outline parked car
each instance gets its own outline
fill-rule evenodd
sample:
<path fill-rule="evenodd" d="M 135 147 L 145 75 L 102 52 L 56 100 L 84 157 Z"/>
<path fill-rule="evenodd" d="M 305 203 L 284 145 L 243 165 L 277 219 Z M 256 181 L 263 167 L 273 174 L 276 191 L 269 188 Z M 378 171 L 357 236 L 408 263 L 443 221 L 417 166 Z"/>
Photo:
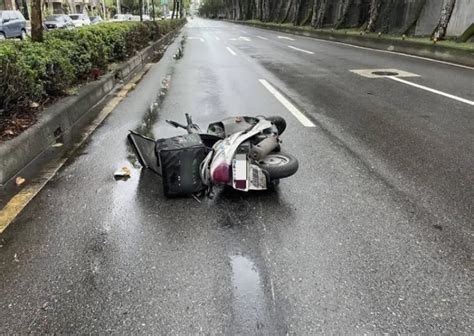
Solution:
<path fill-rule="evenodd" d="M 7 38 L 19 38 L 24 39 L 27 37 L 26 30 L 26 21 L 20 11 L 14 11 L 7 10 L 3 11 L 0 11 L 0 40 L 3 40 Z"/>
<path fill-rule="evenodd" d="M 73 22 L 75 27 L 79 27 L 92 24 L 91 23 L 91 21 L 89 18 L 87 14 L 70 14 L 69 16 Z"/>
<path fill-rule="evenodd" d="M 104 21 L 101 16 L 94 16 L 96 17 L 92 17 L 90 18 L 91 24 L 95 24 L 93 25 L 100 23 Z"/>
<path fill-rule="evenodd" d="M 132 15 L 130 14 L 115 14 L 111 21 L 121 22 L 122 21 L 131 21 L 132 19 Z"/>
<path fill-rule="evenodd" d="M 143 21 L 151 21 L 151 19 L 149 15 L 143 14 L 142 17 Z M 131 20 L 134 21 L 140 21 L 140 16 L 138 15 L 133 15 L 132 17 L 131 15 Z"/>
<path fill-rule="evenodd" d="M 63 14 L 60 14 L 56 15 L 52 15 L 47 17 L 44 23 L 47 28 L 50 29 L 55 29 L 59 28 L 66 29 L 73 29 L 75 26 L 72 20 L 69 16 Z"/>

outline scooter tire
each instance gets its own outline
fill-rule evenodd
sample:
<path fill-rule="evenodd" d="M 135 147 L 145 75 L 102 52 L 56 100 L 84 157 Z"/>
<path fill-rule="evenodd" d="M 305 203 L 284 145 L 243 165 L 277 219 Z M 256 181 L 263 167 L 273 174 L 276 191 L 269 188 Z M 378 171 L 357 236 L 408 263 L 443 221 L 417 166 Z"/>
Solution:
<path fill-rule="evenodd" d="M 294 175 L 297 171 L 299 166 L 298 160 L 293 156 L 287 153 L 283 152 L 273 152 L 268 154 L 265 158 L 257 162 L 258 166 L 267 172 L 271 180 L 276 180 Z"/>
<path fill-rule="evenodd" d="M 279 116 L 269 116 L 271 117 L 266 117 L 266 121 L 267 120 L 273 123 L 276 127 L 278 131 L 278 134 L 281 135 L 285 130 L 287 126 L 285 119 Z"/>

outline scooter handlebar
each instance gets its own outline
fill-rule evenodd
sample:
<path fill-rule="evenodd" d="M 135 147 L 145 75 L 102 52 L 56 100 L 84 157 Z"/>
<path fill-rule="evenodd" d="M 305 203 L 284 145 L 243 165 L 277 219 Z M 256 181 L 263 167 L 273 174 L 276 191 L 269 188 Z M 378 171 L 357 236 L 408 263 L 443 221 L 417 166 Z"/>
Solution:
<path fill-rule="evenodd" d="M 177 122 L 170 120 L 166 120 L 167 123 L 176 128 L 180 128 L 187 129 L 187 127 L 181 124 L 180 124 Z"/>

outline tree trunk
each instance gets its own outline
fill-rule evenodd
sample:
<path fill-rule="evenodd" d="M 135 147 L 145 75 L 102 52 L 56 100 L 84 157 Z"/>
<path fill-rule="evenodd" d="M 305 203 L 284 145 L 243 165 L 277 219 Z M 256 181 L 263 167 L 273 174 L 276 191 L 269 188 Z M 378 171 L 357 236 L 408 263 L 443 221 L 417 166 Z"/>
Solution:
<path fill-rule="evenodd" d="M 155 18 L 156 11 L 155 13 L 155 0 L 152 0 L 152 9 L 153 21 L 157 20 Z M 105 15 L 104 13 L 104 17 L 105 19 Z"/>
<path fill-rule="evenodd" d="M 342 12 L 340 17 L 338 19 L 334 26 L 335 29 L 339 29 L 346 19 L 347 16 L 349 12 L 349 8 L 350 8 L 353 2 L 353 0 L 343 0 L 342 8 Z"/>
<path fill-rule="evenodd" d="M 315 24 L 314 27 L 317 28 L 322 28 L 324 23 L 324 20 L 326 12 L 327 4 L 327 0 L 320 0 L 320 6 L 319 6 Z"/>
<path fill-rule="evenodd" d="M 294 3 L 294 11 L 292 21 L 293 25 L 298 25 L 299 19 L 299 15 L 300 13 L 302 0 L 295 0 Z"/>
<path fill-rule="evenodd" d="M 314 2 L 318 0 L 312 0 L 310 6 L 309 5 L 309 10 L 305 18 L 301 23 L 302 25 L 306 25 L 311 22 L 313 14 L 314 6 Z"/>
<path fill-rule="evenodd" d="M 422 0 L 418 5 L 415 10 L 416 14 L 414 15 L 414 19 L 407 23 L 407 25 L 403 27 L 402 28 L 400 32 L 401 34 L 405 34 L 409 32 L 409 31 L 417 22 L 425 5 L 427 1 L 428 0 Z"/>
<path fill-rule="evenodd" d="M 40 0 L 32 0 L 31 9 L 31 36 L 33 41 L 37 42 L 41 42 L 43 41 L 43 37 L 42 14 L 42 1 Z"/>
<path fill-rule="evenodd" d="M 172 18 L 173 19 L 175 18 L 177 3 L 178 0 L 174 0 L 173 3 Z"/>
<path fill-rule="evenodd" d="M 368 23 L 366 30 L 366 31 L 371 32 L 375 31 L 375 25 L 379 16 L 380 12 L 380 8 L 382 3 L 382 0 L 372 0 L 371 3 L 370 9 L 370 13 Z"/>
<path fill-rule="evenodd" d="M 293 1 L 295 0 L 290 0 L 289 2 L 288 0 L 288 5 L 285 12 L 285 15 L 282 20 L 281 23 L 283 23 L 287 21 L 290 11 L 290 10 L 293 5 Z"/>
<path fill-rule="evenodd" d="M 263 18 L 265 22 L 272 21 L 270 15 L 270 0 L 263 0 Z"/>
<path fill-rule="evenodd" d="M 456 2 L 456 0 L 445 0 L 443 5 L 439 22 L 432 35 L 433 40 L 437 40 L 442 39 L 445 37 L 447 28 L 448 25 Z"/>
<path fill-rule="evenodd" d="M 142 23 L 143 19 L 143 0 L 139 0 L 139 14 L 140 20 Z"/>
<path fill-rule="evenodd" d="M 29 20 L 30 19 L 30 15 L 28 9 L 27 1 L 26 0 L 22 0 L 23 12 L 23 16 L 24 16 L 26 20 Z"/>
<path fill-rule="evenodd" d="M 313 7 L 313 11 L 311 21 L 311 26 L 315 27 L 317 19 L 318 12 L 320 3 L 320 0 L 314 0 Z"/>

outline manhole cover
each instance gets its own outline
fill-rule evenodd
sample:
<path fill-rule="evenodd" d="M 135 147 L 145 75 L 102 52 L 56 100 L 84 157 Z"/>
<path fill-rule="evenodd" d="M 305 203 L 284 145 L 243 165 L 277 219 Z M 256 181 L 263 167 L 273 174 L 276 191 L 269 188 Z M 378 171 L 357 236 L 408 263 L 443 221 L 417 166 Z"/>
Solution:
<path fill-rule="evenodd" d="M 372 72 L 373 75 L 382 76 L 396 76 L 400 74 L 396 72 L 386 71 L 376 71 Z"/>

